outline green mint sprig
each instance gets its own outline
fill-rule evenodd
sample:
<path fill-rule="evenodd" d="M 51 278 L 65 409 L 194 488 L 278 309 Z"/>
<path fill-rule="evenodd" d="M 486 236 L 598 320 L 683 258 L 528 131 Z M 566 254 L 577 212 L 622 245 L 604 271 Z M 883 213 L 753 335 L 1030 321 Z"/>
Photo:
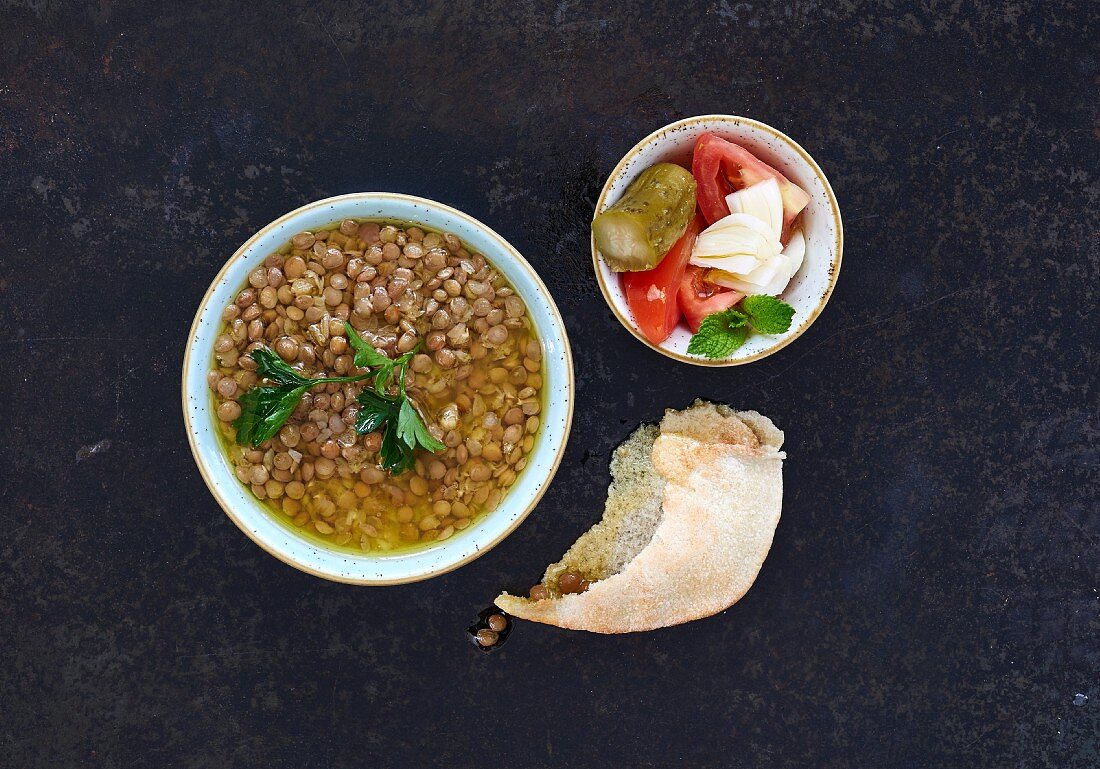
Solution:
<path fill-rule="evenodd" d="M 699 331 L 695 333 L 689 343 L 688 352 L 714 359 L 726 358 L 742 345 L 747 338 L 748 330 L 746 326 L 747 316 L 736 309 L 730 309 L 709 315 L 700 324 Z"/>
<path fill-rule="evenodd" d="M 794 314 L 793 306 L 774 297 L 766 295 L 753 295 L 745 298 L 736 307 L 710 315 L 703 319 L 698 330 L 691 339 L 688 348 L 689 353 L 712 359 L 726 358 L 746 342 L 750 329 L 760 333 L 771 335 L 783 333 L 789 330 Z"/>
<path fill-rule="evenodd" d="M 743 299 L 740 304 L 741 309 L 748 317 L 748 324 L 756 331 L 763 334 L 772 335 L 784 333 L 789 330 L 794 314 L 794 308 L 785 302 L 773 296 L 765 295 L 751 295 Z"/>

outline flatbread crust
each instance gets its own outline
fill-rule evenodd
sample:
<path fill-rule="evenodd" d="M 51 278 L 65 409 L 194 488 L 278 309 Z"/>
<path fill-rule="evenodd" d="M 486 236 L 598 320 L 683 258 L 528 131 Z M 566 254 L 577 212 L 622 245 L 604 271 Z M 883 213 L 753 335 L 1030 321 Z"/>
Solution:
<path fill-rule="evenodd" d="M 587 592 L 534 602 L 504 592 L 495 603 L 513 616 L 563 627 L 601 633 L 637 632 L 678 624 L 718 613 L 737 602 L 751 587 L 770 548 L 782 507 L 782 434 L 769 419 L 755 412 L 735 412 L 725 407 L 699 401 L 685 412 L 668 411 L 652 449 L 652 465 L 664 481 L 661 518 L 650 542 L 617 573 L 593 583 Z"/>

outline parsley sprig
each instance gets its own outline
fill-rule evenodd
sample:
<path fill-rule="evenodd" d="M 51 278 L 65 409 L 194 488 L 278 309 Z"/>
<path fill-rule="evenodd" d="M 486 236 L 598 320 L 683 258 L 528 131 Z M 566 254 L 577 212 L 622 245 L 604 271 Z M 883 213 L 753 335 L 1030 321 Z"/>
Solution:
<path fill-rule="evenodd" d="M 380 353 L 357 333 L 358 332 L 345 320 L 345 331 L 350 345 L 355 352 L 354 361 L 355 366 L 376 369 L 369 375 L 375 378 L 374 386 L 377 393 L 384 394 L 396 368 L 407 364 L 410 359 L 420 349 L 420 344 L 397 359 L 392 359 Z M 403 374 L 402 376 L 402 393 L 403 391 Z"/>
<path fill-rule="evenodd" d="M 248 354 L 257 365 L 257 375 L 275 384 L 256 386 L 237 399 L 242 413 L 234 423 L 237 443 L 258 446 L 275 435 L 292 415 L 306 391 L 319 384 L 356 382 L 373 379 L 373 388 L 364 388 L 358 399 L 360 406 L 355 428 L 358 433 L 382 431 L 380 465 L 396 475 L 410 469 L 415 461 L 414 452 L 418 447 L 434 452 L 445 448 L 427 429 L 419 413 L 406 392 L 405 376 L 409 362 L 421 345 L 393 360 L 376 350 L 345 322 L 349 343 L 355 351 L 354 362 L 357 367 L 372 369 L 367 373 L 353 376 L 310 378 L 295 370 L 267 347 L 259 347 Z M 397 378 L 396 394 L 388 393 L 395 374 Z"/>
<path fill-rule="evenodd" d="M 257 373 L 260 378 L 274 382 L 276 386 L 258 386 L 242 394 L 238 400 L 242 413 L 234 422 L 237 442 L 243 445 L 257 446 L 274 436 L 292 414 L 306 391 L 317 385 L 335 382 L 352 382 L 367 378 L 370 374 L 353 377 L 332 377 L 310 378 L 293 369 L 275 353 L 266 347 L 259 347 L 248 354 L 257 365 Z"/>
<path fill-rule="evenodd" d="M 768 335 L 784 333 L 789 330 L 795 310 L 787 303 L 769 295 L 753 295 L 745 298 L 736 307 L 710 315 L 703 319 L 698 330 L 690 341 L 687 352 L 714 359 L 726 358 L 746 341 L 750 329 Z"/>
<path fill-rule="evenodd" d="M 434 452 L 444 449 L 445 445 L 434 438 L 425 426 L 418 412 L 406 392 L 405 377 L 409 359 L 420 346 L 393 361 L 394 367 L 382 366 L 375 381 L 375 389 L 363 389 L 358 398 L 360 409 L 355 427 L 358 432 L 363 433 L 383 430 L 380 458 L 381 466 L 397 475 L 411 468 L 415 462 L 414 451 L 419 447 Z M 396 368 L 398 392 L 395 396 L 385 395 L 385 383 L 393 377 Z"/>

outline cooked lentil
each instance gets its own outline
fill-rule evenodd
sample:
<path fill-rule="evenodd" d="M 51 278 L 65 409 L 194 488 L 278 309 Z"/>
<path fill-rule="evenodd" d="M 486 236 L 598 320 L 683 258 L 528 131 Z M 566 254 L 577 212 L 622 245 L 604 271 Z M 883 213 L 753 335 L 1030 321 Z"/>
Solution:
<path fill-rule="evenodd" d="M 507 626 L 507 620 L 502 614 L 493 614 L 488 617 L 487 622 L 490 630 L 498 633 L 504 630 Z"/>
<path fill-rule="evenodd" d="M 208 380 L 216 405 L 217 423 L 239 479 L 284 522 L 332 545 L 377 552 L 415 547 L 449 538 L 498 505 L 527 462 L 539 426 L 542 350 L 520 298 L 483 255 L 469 251 L 454 234 L 427 232 L 420 227 L 348 219 L 315 232 L 300 232 L 249 274 L 246 284 L 223 312 L 224 329 L 215 342 L 215 358 Z M 255 448 L 236 445 L 232 422 L 242 413 L 237 398 L 260 382 L 248 353 L 263 344 L 305 375 L 358 375 L 343 327 L 345 320 L 377 349 L 394 358 L 424 340 L 424 351 L 412 358 L 406 380 L 409 395 L 422 410 L 428 430 L 448 448 L 435 454 L 418 451 L 414 470 L 394 477 L 378 467 L 381 434 L 354 432 L 361 383 L 320 385 L 303 395 L 298 408 L 275 437 Z"/>
<path fill-rule="evenodd" d="M 476 636 L 477 642 L 482 646 L 488 647 L 496 644 L 499 639 L 498 633 L 489 629 L 482 629 L 476 632 Z"/>

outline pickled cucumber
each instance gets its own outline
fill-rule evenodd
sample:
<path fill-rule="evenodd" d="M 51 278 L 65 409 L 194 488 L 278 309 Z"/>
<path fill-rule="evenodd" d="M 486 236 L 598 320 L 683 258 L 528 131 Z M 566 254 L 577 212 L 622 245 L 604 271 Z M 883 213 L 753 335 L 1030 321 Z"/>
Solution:
<path fill-rule="evenodd" d="M 684 233 L 696 209 L 696 182 L 688 170 L 670 163 L 661 163 L 645 169 L 629 186 L 617 202 L 595 217 L 591 226 L 596 244 L 611 269 L 617 272 L 646 270 L 654 268 Z"/>

